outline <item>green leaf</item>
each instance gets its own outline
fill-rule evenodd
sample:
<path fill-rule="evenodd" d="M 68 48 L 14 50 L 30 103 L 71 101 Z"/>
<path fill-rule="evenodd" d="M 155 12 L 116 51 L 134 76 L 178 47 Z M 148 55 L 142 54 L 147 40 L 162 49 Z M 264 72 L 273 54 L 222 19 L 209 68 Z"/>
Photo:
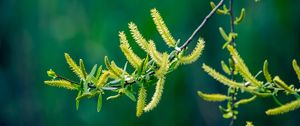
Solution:
<path fill-rule="evenodd" d="M 221 66 L 223 70 L 226 74 L 231 75 L 231 72 L 229 68 L 226 63 L 222 60 L 221 62 Z"/>
<path fill-rule="evenodd" d="M 135 102 L 136 101 L 136 97 L 134 96 L 133 92 L 127 89 L 125 89 L 125 92 L 124 92 L 126 96 L 130 98 L 131 100 Z"/>
<path fill-rule="evenodd" d="M 53 79 L 55 79 L 57 76 L 55 72 L 51 69 L 47 71 L 47 75 Z"/>
<path fill-rule="evenodd" d="M 100 92 L 98 97 L 97 104 L 97 112 L 101 112 L 100 111 L 102 107 L 102 94 Z"/>
<path fill-rule="evenodd" d="M 100 76 L 102 71 L 102 66 L 99 66 L 99 67 L 96 74 L 95 78 L 98 79 L 99 79 Z"/>
<path fill-rule="evenodd" d="M 87 73 L 85 69 L 85 66 L 82 59 L 80 59 L 80 65 L 81 71 L 85 79 L 86 79 Z"/>
<path fill-rule="evenodd" d="M 77 111 L 79 108 L 80 101 L 79 99 L 78 101 L 76 97 L 76 109 Z M 77 97 L 81 96 L 82 91 L 80 91 L 82 90 L 78 91 Z"/>

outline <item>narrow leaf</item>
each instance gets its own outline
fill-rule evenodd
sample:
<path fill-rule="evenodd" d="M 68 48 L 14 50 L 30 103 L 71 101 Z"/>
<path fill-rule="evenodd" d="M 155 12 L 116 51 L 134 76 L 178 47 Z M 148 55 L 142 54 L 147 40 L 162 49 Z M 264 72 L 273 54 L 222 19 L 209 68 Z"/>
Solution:
<path fill-rule="evenodd" d="M 97 104 L 97 112 L 100 112 L 102 107 L 102 94 L 100 92 L 98 97 Z"/>

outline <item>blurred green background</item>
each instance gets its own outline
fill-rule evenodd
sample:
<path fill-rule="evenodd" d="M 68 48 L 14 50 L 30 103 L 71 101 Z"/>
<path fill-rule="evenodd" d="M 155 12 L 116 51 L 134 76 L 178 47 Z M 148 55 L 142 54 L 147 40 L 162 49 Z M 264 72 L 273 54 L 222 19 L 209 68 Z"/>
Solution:
<path fill-rule="evenodd" d="M 63 53 L 67 52 L 75 59 L 84 58 L 88 70 L 95 64 L 103 64 L 103 57 L 107 55 L 121 66 L 126 60 L 119 49 L 118 32 L 124 30 L 128 34 L 127 22 L 134 21 L 146 38 L 151 38 L 156 41 L 159 50 L 168 50 L 156 30 L 151 18 L 149 10 L 154 7 L 158 9 L 163 17 L 174 37 L 184 42 L 210 10 L 209 0 L 92 0 L 4 0 L 0 0 L 0 109 L 0 125 L 94 125 L 117 126 L 222 126 L 228 126 L 229 121 L 224 119 L 218 109 L 219 103 L 209 103 L 200 99 L 195 92 L 199 90 L 210 93 L 226 93 L 226 87 L 216 82 L 201 70 L 201 64 L 206 63 L 220 71 L 220 60 L 227 60 L 228 53 L 221 49 L 223 41 L 218 32 L 218 27 L 223 26 L 228 32 L 229 28 L 228 16 L 215 15 L 207 24 L 200 34 L 206 41 L 206 47 L 202 58 L 191 65 L 183 66 L 169 75 L 167 79 L 163 96 L 157 108 L 139 118 L 135 118 L 135 103 L 131 102 L 126 96 L 117 100 L 105 101 L 101 112 L 96 113 L 96 99 L 83 100 L 77 112 L 75 108 L 75 102 L 76 92 L 69 91 L 59 88 L 47 86 L 42 82 L 47 79 L 46 71 L 51 68 L 57 72 L 71 78 L 75 77 L 65 62 Z M 257 4 L 252 0 L 234 1 L 236 15 L 241 7 L 246 7 L 246 19 L 235 29 L 239 34 L 237 41 L 237 47 L 252 73 L 256 73 L 261 70 L 264 59 L 269 59 L 270 71 L 273 75 L 280 75 L 286 82 L 300 86 L 291 66 L 291 62 L 293 58 L 300 60 L 300 29 L 299 0 L 262 0 Z M 244 125 L 245 121 L 253 121 L 256 126 L 294 126 L 299 125 L 300 109 L 284 115 L 274 116 L 265 116 L 264 111 L 269 108 L 276 106 L 271 99 L 259 99 L 252 103 L 240 107 L 240 113 L 235 125 L 239 126 Z M 286 102 L 292 99 L 281 97 L 282 101 Z M 137 53 L 143 53 L 140 49 L 134 48 Z M 196 44 L 192 43 L 191 48 Z"/>

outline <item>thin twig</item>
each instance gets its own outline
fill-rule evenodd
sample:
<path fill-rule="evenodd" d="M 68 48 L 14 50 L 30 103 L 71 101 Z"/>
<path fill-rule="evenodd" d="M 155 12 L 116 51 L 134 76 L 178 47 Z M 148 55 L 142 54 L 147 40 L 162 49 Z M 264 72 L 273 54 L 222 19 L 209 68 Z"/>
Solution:
<path fill-rule="evenodd" d="M 202 22 L 192 34 L 185 42 L 180 48 L 180 50 L 182 50 L 186 48 L 191 42 L 197 33 L 199 33 L 199 32 L 203 27 L 205 24 L 215 12 L 219 7 L 223 5 L 224 1 L 225 0 L 220 0 L 220 1 L 216 6 L 214 9 L 212 9 L 210 13 L 206 16 Z"/>
<path fill-rule="evenodd" d="M 233 0 L 229 0 L 229 7 L 230 23 L 230 29 L 231 33 L 234 33 L 235 30 L 234 27 L 235 29 L 234 24 L 234 20 L 233 5 Z M 234 111 L 234 103 L 236 102 L 235 97 L 236 97 L 236 93 L 237 89 L 236 88 L 232 90 L 234 90 L 234 91 L 231 95 L 233 96 L 231 96 L 232 98 L 231 107 L 233 110 L 231 111 Z M 233 116 L 231 119 L 229 126 L 234 126 L 235 117 Z M 235 41 L 233 37 L 230 43 L 230 45 L 235 46 Z M 234 70 L 232 70 L 231 73 L 232 79 L 234 76 Z"/>

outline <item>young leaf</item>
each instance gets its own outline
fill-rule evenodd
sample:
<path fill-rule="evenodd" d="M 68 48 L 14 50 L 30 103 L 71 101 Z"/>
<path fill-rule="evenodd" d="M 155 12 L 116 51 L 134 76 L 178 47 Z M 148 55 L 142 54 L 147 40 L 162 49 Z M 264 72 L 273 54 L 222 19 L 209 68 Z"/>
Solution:
<path fill-rule="evenodd" d="M 150 102 L 148 103 L 144 109 L 145 112 L 148 112 L 155 108 L 158 104 L 161 98 L 163 91 L 163 90 L 165 79 L 163 76 L 162 78 L 158 78 L 160 79 L 158 80 L 156 86 L 155 91 Z"/>
<path fill-rule="evenodd" d="M 203 39 L 200 38 L 198 41 L 198 42 L 195 48 L 190 55 L 186 56 L 180 57 L 179 61 L 181 62 L 179 63 L 188 64 L 195 62 L 201 55 L 205 45 L 203 44 L 205 43 Z"/>
<path fill-rule="evenodd" d="M 267 110 L 266 113 L 268 115 L 276 115 L 286 113 L 294 110 L 299 108 L 300 106 L 300 99 L 293 101 L 282 106 L 275 108 Z"/>
<path fill-rule="evenodd" d="M 272 83 L 272 78 L 270 72 L 269 74 L 268 65 L 268 61 L 266 60 L 265 59 L 263 69 L 263 73 L 265 78 L 268 82 Z"/>
<path fill-rule="evenodd" d="M 145 38 L 144 40 L 144 38 L 139 31 L 136 25 L 132 22 L 131 21 L 128 25 L 133 38 L 134 38 L 134 39 L 141 48 L 146 52 L 148 51 L 148 44 L 146 40 Z"/>
<path fill-rule="evenodd" d="M 102 94 L 100 92 L 98 97 L 97 104 L 97 112 L 100 112 L 102 107 Z"/>
<path fill-rule="evenodd" d="M 120 43 L 120 47 L 123 53 L 131 65 L 136 69 L 138 68 L 142 61 L 140 58 L 141 57 L 139 57 L 134 53 L 129 44 L 125 34 L 123 33 L 125 32 L 120 32 L 119 34 L 121 45 Z"/>
<path fill-rule="evenodd" d="M 71 82 L 64 80 L 51 80 L 49 81 L 44 81 L 45 84 L 52 86 L 60 87 L 65 88 L 71 90 L 78 90 L 79 86 L 80 85 L 71 84 Z"/>
<path fill-rule="evenodd" d="M 78 101 L 76 97 L 76 110 L 78 110 L 79 109 L 80 101 L 79 99 Z M 80 97 L 82 93 L 81 89 L 80 91 L 78 91 L 77 97 Z"/>
<path fill-rule="evenodd" d="M 292 61 L 292 65 L 294 70 L 297 75 L 298 80 L 300 81 L 300 69 L 299 65 L 298 65 L 296 60 L 295 59 Z"/>
<path fill-rule="evenodd" d="M 85 66 L 82 59 L 80 59 L 80 65 L 81 71 L 85 79 L 86 79 L 87 73 L 85 69 Z"/>
<path fill-rule="evenodd" d="M 275 84 L 279 87 L 283 89 L 287 92 L 292 94 L 296 92 L 288 86 L 285 82 L 281 80 L 279 76 L 275 76 L 273 80 Z"/>
<path fill-rule="evenodd" d="M 141 87 L 139 91 L 138 99 L 137 104 L 136 112 L 136 116 L 139 117 L 143 114 L 143 108 L 144 110 L 147 95 L 146 90 L 144 87 Z"/>
<path fill-rule="evenodd" d="M 129 91 L 131 90 L 125 89 L 125 92 L 124 92 L 126 96 L 130 98 L 131 100 L 135 102 L 136 100 L 135 96 L 134 96 L 133 92 Z"/>
<path fill-rule="evenodd" d="M 95 78 L 98 79 L 99 79 L 100 76 L 102 71 L 102 66 L 98 66 L 100 67 L 97 69 L 97 72 Z"/>
<path fill-rule="evenodd" d="M 51 69 L 47 71 L 47 75 L 52 78 L 55 79 L 57 76 L 55 72 Z"/>
<path fill-rule="evenodd" d="M 70 56 L 69 54 L 65 53 L 65 58 L 67 62 L 72 70 L 80 79 L 84 80 L 84 78 L 85 78 L 83 73 L 79 67 Z"/>
<path fill-rule="evenodd" d="M 157 30 L 163 39 L 166 44 L 170 47 L 175 47 L 176 45 L 176 41 L 171 34 L 168 29 L 162 18 L 157 10 L 155 8 L 151 10 L 151 15 L 156 26 Z"/>
<path fill-rule="evenodd" d="M 226 74 L 231 75 L 231 72 L 229 68 L 223 60 L 221 62 L 221 66 L 223 70 Z"/>
<path fill-rule="evenodd" d="M 198 91 L 197 94 L 203 99 L 207 101 L 215 102 L 219 102 L 224 101 L 228 99 L 229 99 L 229 97 L 225 95 L 221 94 L 206 94 L 200 91 Z"/>

